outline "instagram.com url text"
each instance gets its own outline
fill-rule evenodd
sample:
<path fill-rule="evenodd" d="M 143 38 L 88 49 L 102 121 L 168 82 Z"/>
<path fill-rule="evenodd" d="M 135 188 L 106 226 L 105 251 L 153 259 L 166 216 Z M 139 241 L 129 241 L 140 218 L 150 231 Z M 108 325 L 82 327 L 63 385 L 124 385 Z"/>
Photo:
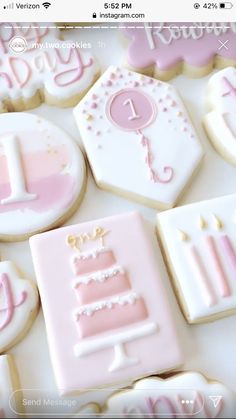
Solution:
<path fill-rule="evenodd" d="M 99 16 L 100 19 L 116 19 L 114 20 L 121 19 L 145 19 L 145 14 L 143 13 L 100 13 Z"/>

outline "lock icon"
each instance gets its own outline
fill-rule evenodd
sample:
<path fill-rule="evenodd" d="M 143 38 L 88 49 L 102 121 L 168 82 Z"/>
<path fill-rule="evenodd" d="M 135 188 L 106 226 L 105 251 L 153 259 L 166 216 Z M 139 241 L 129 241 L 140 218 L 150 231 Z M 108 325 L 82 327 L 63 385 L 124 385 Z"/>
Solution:
<path fill-rule="evenodd" d="M 94 12 L 92 16 L 94 18 L 98 17 L 96 16 L 98 15 Z"/>

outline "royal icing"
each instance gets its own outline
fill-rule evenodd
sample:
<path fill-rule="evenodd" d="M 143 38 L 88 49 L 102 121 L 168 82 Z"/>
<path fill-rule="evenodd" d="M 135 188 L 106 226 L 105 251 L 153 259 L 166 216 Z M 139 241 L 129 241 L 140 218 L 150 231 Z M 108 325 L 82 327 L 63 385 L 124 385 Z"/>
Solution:
<path fill-rule="evenodd" d="M 51 123 L 33 114 L 15 113 L 0 115 L 0 237 L 4 240 L 9 236 L 14 237 L 28 235 L 48 228 L 59 221 L 75 204 L 83 190 L 85 174 L 85 166 L 83 157 L 81 152 L 66 133 Z"/>
<path fill-rule="evenodd" d="M 156 246 L 154 234 L 147 233 L 147 227 L 138 213 L 132 213 L 63 228 L 52 232 L 34 236 L 30 240 L 30 244 L 44 311 L 51 355 L 58 387 L 64 395 L 74 390 L 99 387 L 121 382 L 130 378 L 171 369 L 181 362 L 181 357 L 165 294 L 162 285 L 162 278 L 159 271 L 163 266 L 158 267 L 152 245 Z M 57 250 L 56 255 L 53 249 L 56 245 Z M 141 256 L 133 258 L 133 254 Z"/>
<path fill-rule="evenodd" d="M 206 71 L 218 62 L 214 60 L 221 58 L 220 62 L 222 65 L 222 59 L 236 61 L 236 50 L 235 46 L 236 36 L 236 23 L 203 22 L 199 23 L 194 22 L 188 23 L 179 23 L 141 23 L 137 27 L 130 25 L 126 28 L 122 30 L 127 37 L 131 39 L 127 55 L 128 64 L 134 68 L 141 70 L 148 68 L 153 67 L 153 75 L 160 75 L 164 72 L 181 65 L 183 70 L 185 70 L 185 65 L 199 69 L 206 67 Z M 227 48 L 222 47 L 222 44 L 227 41 L 231 47 Z"/>
<path fill-rule="evenodd" d="M 236 102 L 236 71 L 234 67 L 229 67 L 218 72 L 210 78 L 208 85 L 207 96 L 209 111 L 204 118 L 204 125 L 210 139 L 218 152 L 224 156 L 228 161 L 236 165 L 236 124 L 235 120 Z"/>
<path fill-rule="evenodd" d="M 17 411 L 17 407 L 15 401 L 14 393 L 17 389 L 13 384 L 13 376 L 16 383 L 16 373 L 13 361 L 8 355 L 2 355 L 0 358 L 0 418 L 14 418 L 18 417 L 16 413 Z"/>
<path fill-rule="evenodd" d="M 98 73 L 98 68 L 95 59 L 90 53 L 77 47 L 76 43 L 68 40 L 64 41 L 60 40 L 60 32 L 55 28 L 39 28 L 37 24 L 29 23 L 26 29 L 19 27 L 19 24 L 9 23 L 0 23 L 0 99 L 2 111 L 9 111 L 23 109 L 27 106 L 23 103 L 34 97 L 33 106 L 38 105 L 42 100 L 50 104 L 63 105 L 71 105 L 78 103 L 78 98 L 92 83 L 95 79 Z M 21 38 L 25 43 L 25 51 L 20 54 L 14 53 L 14 40 L 19 42 Z M 15 104 L 20 98 L 21 104 Z"/>
<path fill-rule="evenodd" d="M 194 417 L 199 418 L 234 418 L 236 409 L 236 398 L 232 391 L 228 389 L 225 385 L 215 381 L 209 381 L 199 373 L 195 372 L 186 372 L 171 377 L 167 379 L 161 379 L 156 377 L 144 379 L 137 381 L 131 389 L 127 389 L 114 393 L 108 400 L 104 408 L 99 410 L 96 405 L 90 404 L 83 408 L 80 413 L 92 414 L 96 417 L 100 417 L 107 418 L 115 415 L 120 417 L 129 418 L 137 417 L 144 418 L 150 417 L 161 418 L 165 417 L 170 418 L 190 418 Z"/>
<path fill-rule="evenodd" d="M 170 85 L 111 65 L 75 109 L 74 113 L 82 138 L 97 184 L 103 188 L 141 200 L 154 207 L 172 207 L 176 202 L 181 192 L 186 185 L 199 163 L 203 153 L 195 132 L 184 107 L 175 89 Z M 180 163 L 179 155 L 184 156 Z"/>
<path fill-rule="evenodd" d="M 37 312 L 38 304 L 38 295 L 36 286 L 31 281 L 21 278 L 14 264 L 10 261 L 0 262 L 0 354 L 13 345 L 26 329 L 33 320 Z"/>
<path fill-rule="evenodd" d="M 158 215 L 158 225 L 168 262 L 171 268 L 181 305 L 189 322 L 192 323 L 217 318 L 236 311 L 236 283 L 235 279 L 236 267 L 236 236 L 234 232 L 236 195 L 226 196 L 181 207 Z"/>

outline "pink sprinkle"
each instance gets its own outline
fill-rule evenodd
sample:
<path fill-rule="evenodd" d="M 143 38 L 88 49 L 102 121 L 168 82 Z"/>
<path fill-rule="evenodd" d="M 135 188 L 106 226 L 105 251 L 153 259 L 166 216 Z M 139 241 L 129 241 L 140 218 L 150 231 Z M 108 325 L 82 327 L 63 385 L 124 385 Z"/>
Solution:
<path fill-rule="evenodd" d="M 174 101 L 171 101 L 171 104 L 169 104 L 173 107 L 176 106 L 176 101 L 172 100 Z"/>
<path fill-rule="evenodd" d="M 92 97 L 93 100 L 96 100 L 97 99 L 97 95 L 95 94 L 93 94 Z"/>
<path fill-rule="evenodd" d="M 115 73 L 111 73 L 110 75 L 110 79 L 114 80 L 116 77 Z"/>
<path fill-rule="evenodd" d="M 110 94 L 106 91 L 104 94 L 107 96 Z"/>
<path fill-rule="evenodd" d="M 139 82 L 135 81 L 134 83 L 134 87 L 138 87 L 139 86 Z"/>
<path fill-rule="evenodd" d="M 97 144 L 96 147 L 98 149 L 102 149 L 102 146 L 99 144 Z"/>
<path fill-rule="evenodd" d="M 186 132 L 187 131 L 187 127 L 183 127 L 182 130 L 182 131 Z"/>
<path fill-rule="evenodd" d="M 99 136 L 101 133 L 101 131 L 96 131 L 96 135 Z"/>
<path fill-rule="evenodd" d="M 128 76 L 131 76 L 131 72 L 128 72 Z"/>
<path fill-rule="evenodd" d="M 107 87 L 112 86 L 112 82 L 113 81 L 109 80 L 106 82 L 106 86 L 109 86 Z"/>
<path fill-rule="evenodd" d="M 165 106 L 163 109 L 163 112 L 166 112 L 168 110 Z"/>
<path fill-rule="evenodd" d="M 83 114 L 87 112 L 86 111 L 84 108 L 82 111 Z"/>
<path fill-rule="evenodd" d="M 123 74 L 119 74 L 121 75 L 118 77 L 123 78 Z"/>
<path fill-rule="evenodd" d="M 92 102 L 91 107 L 92 109 L 96 109 L 97 108 L 97 104 L 94 102 Z"/>
<path fill-rule="evenodd" d="M 159 103 L 163 102 L 163 99 L 161 97 L 158 101 Z"/>
<path fill-rule="evenodd" d="M 154 82 L 154 81 L 151 77 L 149 80 L 149 84 L 153 84 Z"/>
<path fill-rule="evenodd" d="M 186 118 L 182 121 L 186 123 L 188 122 Z"/>
<path fill-rule="evenodd" d="M 87 130 L 92 130 L 92 128 L 89 124 L 89 126 L 87 126 Z"/>
<path fill-rule="evenodd" d="M 99 118 L 102 119 L 103 119 L 103 115 L 100 115 Z"/>

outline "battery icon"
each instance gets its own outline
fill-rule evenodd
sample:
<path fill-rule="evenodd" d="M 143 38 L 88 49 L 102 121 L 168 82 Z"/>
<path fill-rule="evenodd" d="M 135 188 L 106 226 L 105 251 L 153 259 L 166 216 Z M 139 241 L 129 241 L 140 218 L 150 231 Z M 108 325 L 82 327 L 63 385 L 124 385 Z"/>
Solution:
<path fill-rule="evenodd" d="M 234 5 L 230 2 L 222 2 L 224 3 L 219 3 L 219 7 L 222 9 L 231 9 L 233 6 Z"/>

